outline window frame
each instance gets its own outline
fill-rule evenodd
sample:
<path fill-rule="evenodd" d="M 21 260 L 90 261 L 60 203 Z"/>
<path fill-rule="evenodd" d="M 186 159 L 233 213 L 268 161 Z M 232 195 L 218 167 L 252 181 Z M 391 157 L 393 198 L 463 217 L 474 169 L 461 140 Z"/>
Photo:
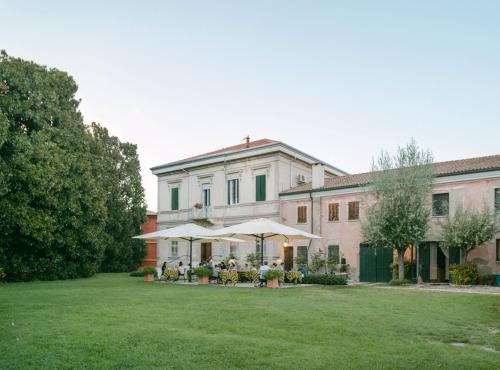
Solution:
<path fill-rule="evenodd" d="M 307 224 L 307 205 L 300 205 L 298 206 L 297 207 L 297 224 Z M 303 215 L 301 214 L 301 210 L 303 210 Z M 300 217 L 303 216 L 303 219 Z"/>
<path fill-rule="evenodd" d="M 358 201 L 351 201 L 349 202 L 348 203 L 348 221 L 358 221 L 360 218 L 360 202 Z M 351 214 L 351 205 L 356 205 L 356 217 L 352 217 L 355 216 Z"/>
<path fill-rule="evenodd" d="M 496 239 L 496 262 L 499 263 L 500 263 L 500 239 Z"/>
<path fill-rule="evenodd" d="M 178 245 L 178 241 L 171 241 L 171 257 L 178 257 L 178 250 L 179 252 Z M 175 247 L 175 254 L 173 253 Z"/>
<path fill-rule="evenodd" d="M 230 205 L 235 205 L 239 204 L 239 181 L 238 177 L 233 179 L 228 179 L 227 182 L 227 204 Z"/>
<path fill-rule="evenodd" d="M 261 174 L 263 175 L 259 175 L 255 176 L 255 196 L 256 202 L 261 202 L 266 201 L 267 195 L 266 191 L 267 183 L 266 174 Z"/>
<path fill-rule="evenodd" d="M 179 209 L 179 187 L 172 187 L 171 190 L 171 211 L 178 211 Z"/>
<path fill-rule="evenodd" d="M 211 188 L 209 184 L 203 184 L 202 187 L 202 203 L 203 207 L 210 207 L 211 205 Z"/>
<path fill-rule="evenodd" d="M 494 191 L 494 208 L 495 212 L 500 213 L 500 188 L 495 188 Z"/>
<path fill-rule="evenodd" d="M 432 217 L 447 217 L 449 214 L 450 195 L 449 192 L 442 192 L 440 193 L 436 193 L 432 194 L 432 208 L 431 213 L 432 211 Z M 443 213 L 438 214 L 437 215 L 436 210 L 438 210 L 437 206 L 437 199 L 434 199 L 441 196 L 446 196 L 447 200 L 447 207 L 446 211 L 443 209 L 441 209 L 442 205 L 443 204 L 439 205 L 440 208 L 439 211 Z"/>
<path fill-rule="evenodd" d="M 307 246 L 297 246 L 296 255 L 296 257 L 305 257 L 307 261 L 308 257 L 308 253 Z M 300 254 L 299 252 L 300 250 Z"/>
<path fill-rule="evenodd" d="M 336 248 L 336 252 L 338 260 L 338 263 L 340 263 L 340 245 L 336 244 L 330 244 L 332 245 L 328 245 L 327 250 L 327 257 L 330 258 L 332 257 L 331 252 L 330 254 L 331 249 Z"/>
<path fill-rule="evenodd" d="M 336 222 L 340 221 L 340 205 L 338 202 L 328 203 L 328 221 L 331 222 Z M 336 208 L 336 217 L 332 217 L 334 213 L 332 210 L 334 210 L 332 209 Z"/>

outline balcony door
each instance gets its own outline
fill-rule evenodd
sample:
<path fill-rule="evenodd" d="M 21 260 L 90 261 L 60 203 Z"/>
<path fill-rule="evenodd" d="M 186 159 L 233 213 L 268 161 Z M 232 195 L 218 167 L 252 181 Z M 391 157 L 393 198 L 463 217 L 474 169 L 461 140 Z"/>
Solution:
<path fill-rule="evenodd" d="M 210 184 L 203 184 L 202 187 L 202 202 L 203 208 L 206 208 L 210 206 L 211 204 L 211 191 Z"/>
<path fill-rule="evenodd" d="M 200 262 L 205 262 L 209 261 L 212 257 L 212 244 L 209 242 L 205 242 L 207 243 L 201 243 L 201 253 Z"/>

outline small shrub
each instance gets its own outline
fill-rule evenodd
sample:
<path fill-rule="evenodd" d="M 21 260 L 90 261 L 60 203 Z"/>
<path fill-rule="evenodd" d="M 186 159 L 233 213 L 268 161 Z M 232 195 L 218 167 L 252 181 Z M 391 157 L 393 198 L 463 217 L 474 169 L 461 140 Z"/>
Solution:
<path fill-rule="evenodd" d="M 146 275 L 146 273 L 145 272 L 140 270 L 135 270 L 137 271 L 133 271 L 129 273 L 129 276 L 134 277 L 142 277 Z"/>
<path fill-rule="evenodd" d="M 163 277 L 165 281 L 177 281 L 179 278 L 179 272 L 177 269 L 173 268 L 167 268 L 164 272 L 164 273 Z"/>
<path fill-rule="evenodd" d="M 302 280 L 302 275 L 300 272 L 296 271 L 290 271 L 286 273 L 286 277 L 287 281 L 288 281 L 295 284 L 300 283 Z"/>
<path fill-rule="evenodd" d="M 305 276 L 302 281 L 305 284 L 310 284 L 331 285 L 346 285 L 347 283 L 345 278 L 341 276 L 333 275 L 316 275 L 310 274 L 312 275 Z"/>
<path fill-rule="evenodd" d="M 140 269 L 144 274 L 145 275 L 153 274 L 156 278 L 157 276 L 157 269 L 151 266 L 146 266 Z"/>
<path fill-rule="evenodd" d="M 412 284 L 412 282 L 410 280 L 406 279 L 393 279 L 388 283 L 393 286 L 398 286 Z"/>
<path fill-rule="evenodd" d="M 283 278 L 284 274 L 282 271 L 273 269 L 269 269 L 264 275 L 265 280 L 269 280 L 276 279 L 281 280 L 279 279 Z"/>
<path fill-rule="evenodd" d="M 495 281 L 495 277 L 496 278 L 494 274 L 488 274 L 481 276 L 479 279 L 479 284 L 484 285 L 493 285 Z"/>
<path fill-rule="evenodd" d="M 249 281 L 253 283 L 254 284 L 258 284 L 259 282 L 259 273 L 256 271 L 248 271 L 244 274 L 246 277 L 247 281 Z"/>
<path fill-rule="evenodd" d="M 229 275 L 229 271 L 223 271 L 219 272 L 219 277 L 223 285 L 226 285 L 230 278 Z"/>
<path fill-rule="evenodd" d="M 479 272 L 476 264 L 470 262 L 460 265 L 456 264 L 449 267 L 449 273 L 453 283 L 459 285 L 464 285 L 477 284 L 479 277 Z"/>
<path fill-rule="evenodd" d="M 229 271 L 228 274 L 229 281 L 234 285 L 236 285 L 238 283 L 239 279 L 238 273 L 235 271 Z"/>
<path fill-rule="evenodd" d="M 193 273 L 199 277 L 209 277 L 212 275 L 212 271 L 208 268 L 204 267 L 199 267 L 194 269 L 193 268 Z"/>

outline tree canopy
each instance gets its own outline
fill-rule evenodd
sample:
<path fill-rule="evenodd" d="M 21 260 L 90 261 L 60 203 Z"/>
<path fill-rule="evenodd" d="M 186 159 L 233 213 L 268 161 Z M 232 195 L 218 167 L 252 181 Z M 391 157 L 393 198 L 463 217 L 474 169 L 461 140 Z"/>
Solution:
<path fill-rule="evenodd" d="M 486 207 L 482 210 L 477 209 L 470 207 L 465 208 L 461 205 L 456 207 L 453 216 L 449 217 L 447 222 L 443 225 L 442 234 L 442 240 L 443 246 L 451 248 L 460 248 L 465 262 L 467 260 L 467 256 L 470 251 L 475 248 L 494 238 L 494 234 L 496 229 L 496 219 L 494 214 Z"/>
<path fill-rule="evenodd" d="M 397 250 L 399 262 L 399 278 L 404 279 L 404 268 L 403 257 L 407 247 L 423 239 L 428 229 L 427 220 L 430 212 L 429 201 L 433 176 L 432 161 L 432 153 L 419 148 L 414 140 L 404 147 L 400 147 L 395 155 L 391 156 L 384 151 L 373 165 L 372 184 L 376 201 L 368 210 L 366 219 L 363 223 L 363 235 L 366 242 L 375 247 L 390 247 Z"/>
<path fill-rule="evenodd" d="M 122 145 L 123 157 L 110 159 L 103 143 L 84 125 L 82 116 L 78 109 L 79 101 L 74 97 L 78 86 L 67 73 L 8 56 L 3 50 L 0 55 L 0 267 L 4 268 L 9 281 L 38 279 L 45 280 L 88 276 L 100 270 L 111 237 L 115 243 L 115 248 L 131 251 L 132 243 L 122 243 L 127 235 L 137 232 L 140 224 L 145 217 L 143 188 L 137 183 L 139 166 L 135 146 L 126 143 Z M 107 171 L 113 166 L 126 168 L 119 175 L 124 189 L 130 186 L 132 190 L 122 190 L 116 194 L 110 190 Z M 111 218 L 123 210 L 133 214 L 120 229 L 111 227 Z M 139 256 L 144 253 L 142 244 L 142 252 L 124 253 L 131 257 L 130 264 L 138 264 Z"/>

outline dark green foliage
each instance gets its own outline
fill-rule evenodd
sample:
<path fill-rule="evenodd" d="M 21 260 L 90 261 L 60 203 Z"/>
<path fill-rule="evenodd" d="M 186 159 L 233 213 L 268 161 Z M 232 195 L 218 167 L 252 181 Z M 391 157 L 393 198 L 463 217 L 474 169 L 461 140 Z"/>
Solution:
<path fill-rule="evenodd" d="M 147 273 L 142 270 L 136 270 L 131 272 L 130 271 L 129 276 L 134 277 L 144 277 L 146 274 Z"/>
<path fill-rule="evenodd" d="M 302 280 L 302 284 L 310 284 L 331 285 L 347 285 L 345 277 L 334 275 L 311 275 L 313 274 L 305 276 Z"/>
<path fill-rule="evenodd" d="M 151 266 L 144 266 L 146 267 L 143 267 L 139 270 L 145 275 L 153 274 L 156 278 L 157 276 L 157 269 Z"/>
<path fill-rule="evenodd" d="M 264 277 L 266 280 L 279 279 L 284 277 L 284 273 L 282 271 L 273 269 L 269 269 L 271 270 L 266 271 L 264 275 Z"/>
<path fill-rule="evenodd" d="M 389 284 L 393 286 L 398 286 L 412 284 L 412 282 L 410 280 L 406 279 L 398 280 L 400 279 L 394 279 L 390 281 Z"/>
<path fill-rule="evenodd" d="M 0 267 L 4 268 L 7 281 L 48 280 L 91 276 L 99 269 L 108 238 L 106 226 L 109 205 L 108 190 L 103 184 L 103 153 L 97 149 L 99 145 L 86 128 L 78 108 L 79 102 L 75 97 L 77 86 L 73 79 L 63 72 L 11 57 L 2 52 L 0 56 Z"/>
<path fill-rule="evenodd" d="M 208 268 L 204 267 L 200 267 L 193 269 L 193 273 L 198 276 L 200 277 L 204 277 L 204 276 L 208 277 L 212 275 L 212 270 Z"/>
<path fill-rule="evenodd" d="M 107 214 L 105 227 L 106 237 L 103 241 L 104 247 L 104 255 L 99 271 L 113 272 L 129 271 L 136 268 L 143 259 L 146 253 L 144 240 L 132 239 L 132 236 L 140 234 L 140 225 L 146 220 L 144 204 L 144 191 L 141 184 L 140 167 L 136 145 L 128 143 L 121 143 L 117 137 L 110 136 L 107 129 L 95 123 L 91 124 L 91 132 L 95 141 L 95 151 L 100 155 L 100 184 L 107 194 L 106 203 Z"/>
<path fill-rule="evenodd" d="M 466 285 L 477 284 L 479 277 L 479 271 L 477 265 L 473 263 L 469 262 L 461 265 L 453 265 L 449 267 L 449 272 L 452 283 L 459 285 Z"/>

